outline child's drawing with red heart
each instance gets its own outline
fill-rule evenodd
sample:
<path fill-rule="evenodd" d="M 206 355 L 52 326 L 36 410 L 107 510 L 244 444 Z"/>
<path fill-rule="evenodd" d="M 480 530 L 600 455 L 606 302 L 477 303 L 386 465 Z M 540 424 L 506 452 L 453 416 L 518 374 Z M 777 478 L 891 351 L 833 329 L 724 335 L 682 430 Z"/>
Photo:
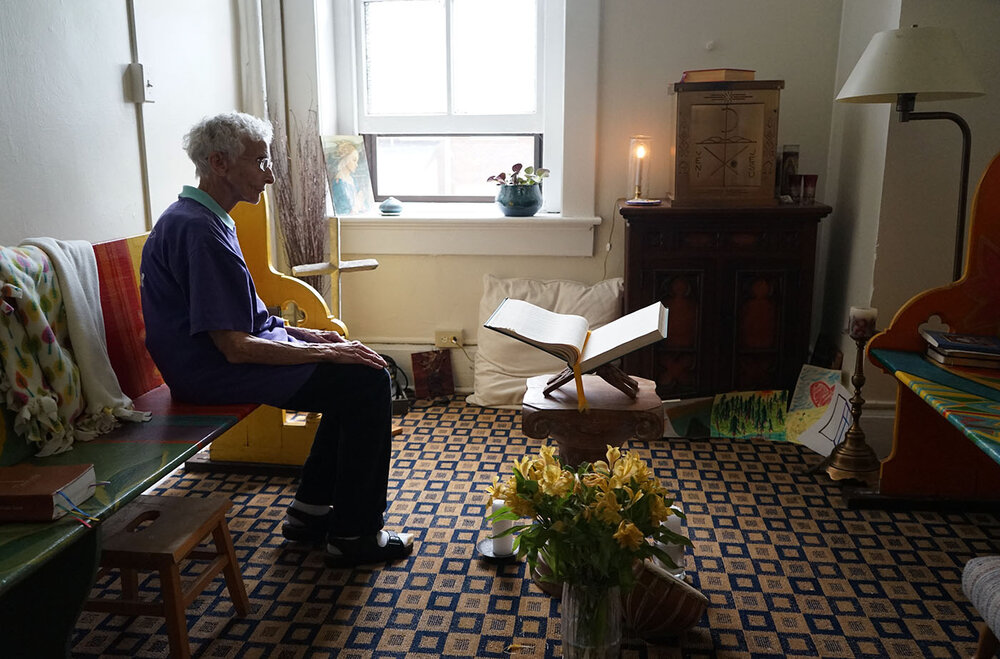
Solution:
<path fill-rule="evenodd" d="M 834 390 L 834 386 L 820 381 L 816 381 L 811 384 L 809 388 L 810 396 L 812 403 L 817 407 L 822 407 L 828 405 L 832 398 Z"/>

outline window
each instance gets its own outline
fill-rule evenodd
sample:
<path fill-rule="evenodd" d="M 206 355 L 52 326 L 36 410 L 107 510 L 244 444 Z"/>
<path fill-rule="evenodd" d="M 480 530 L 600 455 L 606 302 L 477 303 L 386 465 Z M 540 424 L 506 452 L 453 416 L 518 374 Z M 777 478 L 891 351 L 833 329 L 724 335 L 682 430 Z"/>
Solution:
<path fill-rule="evenodd" d="M 594 215 L 597 129 L 598 52 L 601 0 L 538 0 L 542 74 L 537 85 L 538 125 L 529 129 L 497 123 L 471 128 L 467 122 L 495 120 L 497 115 L 455 115 L 468 125 L 442 129 L 440 115 L 424 114 L 405 126 L 388 127 L 391 122 L 403 121 L 403 117 L 386 114 L 376 117 L 383 125 L 367 133 L 397 136 L 424 135 L 478 136 L 498 133 L 543 136 L 536 147 L 542 149 L 542 164 L 552 172 L 543 185 L 544 203 L 537 220 L 521 223 L 503 217 L 493 203 L 439 204 L 405 203 L 403 217 L 388 219 L 373 215 L 341 218 L 343 249 L 353 253 L 557 254 L 570 255 L 564 248 L 569 236 L 580 241 L 572 256 L 592 253 L 592 230 L 601 219 Z M 360 62 L 362 27 L 361 0 L 327 0 L 316 5 L 333 11 L 319 17 L 318 30 L 322 39 L 325 25 L 329 25 L 329 48 L 318 53 L 318 86 L 312 99 L 303 100 L 318 105 L 323 134 L 360 135 L 365 79 Z M 495 84 L 504 65 L 498 64 L 475 72 Z M 499 155 L 487 172 L 487 177 L 513 164 Z M 539 235 L 541 221 L 553 235 L 544 238 Z M 502 14 L 507 7 L 480 0 Z M 519 65 L 509 52 L 504 55 L 510 66 Z M 422 171 L 410 170 L 411 177 L 421 176 Z M 490 200 L 495 194 L 495 187 L 489 187 Z"/>
<path fill-rule="evenodd" d="M 429 134 L 383 135 L 365 134 L 365 144 L 376 202 L 392 196 L 404 201 L 490 202 L 495 198 L 495 183 L 486 181 L 488 176 L 499 173 L 499 163 L 541 163 L 541 135 L 489 134 L 467 135 Z"/>
<path fill-rule="evenodd" d="M 495 185 L 485 179 L 516 162 L 541 166 L 541 139 L 544 117 L 542 28 L 544 0 L 505 0 L 501 11 L 495 3 L 478 0 L 354 0 L 356 38 L 358 131 L 365 136 L 376 200 L 394 196 L 405 201 L 490 201 L 495 194 Z"/>

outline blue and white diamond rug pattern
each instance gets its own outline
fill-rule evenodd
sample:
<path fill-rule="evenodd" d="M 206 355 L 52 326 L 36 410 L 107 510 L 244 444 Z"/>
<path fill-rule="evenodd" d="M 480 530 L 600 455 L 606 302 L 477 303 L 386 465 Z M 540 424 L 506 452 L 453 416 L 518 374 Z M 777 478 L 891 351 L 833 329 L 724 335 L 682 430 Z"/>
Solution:
<path fill-rule="evenodd" d="M 981 618 L 961 591 L 961 569 L 970 557 L 1000 553 L 1000 519 L 992 514 L 849 510 L 841 495 L 841 487 L 822 476 L 805 473 L 820 457 L 800 445 L 749 439 L 665 439 L 654 443 L 625 445 L 647 460 L 687 514 L 684 530 L 695 544 L 688 554 L 689 581 L 709 597 L 709 609 L 693 629 L 660 645 L 648 645 L 626 629 L 622 658 L 863 657 L 967 657 L 973 654 Z M 416 552 L 404 563 L 352 569 L 327 569 L 320 550 L 284 542 L 279 525 L 296 489 L 294 477 L 175 472 L 154 493 L 173 496 L 228 495 L 234 503 L 229 522 L 251 604 L 250 615 L 237 619 L 220 576 L 186 609 L 193 657 L 342 657 L 561 657 L 559 604 L 530 581 L 523 562 L 498 566 L 480 560 L 474 545 L 489 534 L 484 490 L 496 475 L 508 475 L 511 459 L 536 451 L 541 442 L 523 437 L 518 412 L 468 406 L 458 398 L 411 410 L 400 422 L 405 432 L 394 440 L 386 528 L 416 532 Z M 162 619 L 83 612 L 72 640 L 72 657 L 168 657 L 170 652 Z M 104 575 L 95 586 L 95 597 L 118 593 L 118 580 Z M 140 575 L 140 587 L 151 594 L 159 591 L 156 575 Z"/>

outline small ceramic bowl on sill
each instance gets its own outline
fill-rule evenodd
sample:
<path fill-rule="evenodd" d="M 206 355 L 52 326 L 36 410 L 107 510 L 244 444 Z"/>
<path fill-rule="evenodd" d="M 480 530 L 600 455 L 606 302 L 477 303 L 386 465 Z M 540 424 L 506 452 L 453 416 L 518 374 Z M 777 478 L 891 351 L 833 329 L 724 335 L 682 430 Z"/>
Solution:
<path fill-rule="evenodd" d="M 403 206 L 400 201 L 393 197 L 389 197 L 380 204 L 379 209 L 382 216 L 398 216 L 401 214 Z"/>

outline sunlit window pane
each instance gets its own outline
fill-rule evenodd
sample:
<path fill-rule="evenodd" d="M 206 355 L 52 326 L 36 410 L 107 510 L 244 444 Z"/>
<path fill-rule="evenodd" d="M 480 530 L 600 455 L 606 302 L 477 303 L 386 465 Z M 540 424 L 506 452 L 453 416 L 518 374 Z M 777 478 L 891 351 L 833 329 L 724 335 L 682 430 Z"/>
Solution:
<path fill-rule="evenodd" d="M 457 114 L 526 114 L 536 112 L 537 28 L 535 0 L 505 0 L 501 4 L 482 0 L 454 0 L 452 20 L 453 111 Z"/>
<path fill-rule="evenodd" d="M 365 43 L 367 90 L 366 100 L 368 113 L 374 115 L 447 113 L 447 84 L 446 25 L 444 0 L 388 0 L 365 3 Z"/>
<path fill-rule="evenodd" d="M 379 136 L 376 141 L 377 192 L 378 196 L 413 197 L 444 197 L 449 196 L 493 198 L 496 194 L 496 184 L 485 181 L 488 177 L 503 171 L 509 172 L 510 166 L 519 162 L 527 166 L 533 164 L 535 137 L 530 135 L 490 135 L 478 136 L 408 135 L 404 136 Z"/>

